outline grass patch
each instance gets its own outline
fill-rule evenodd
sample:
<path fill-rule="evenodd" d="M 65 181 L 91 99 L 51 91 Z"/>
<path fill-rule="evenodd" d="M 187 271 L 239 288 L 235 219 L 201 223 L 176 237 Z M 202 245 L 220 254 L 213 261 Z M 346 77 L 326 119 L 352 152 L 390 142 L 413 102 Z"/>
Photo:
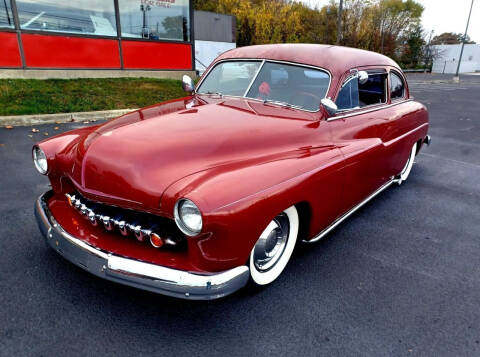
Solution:
<path fill-rule="evenodd" d="M 77 112 L 133 108 L 142 107 L 171 99 L 184 97 L 185 93 L 182 89 L 180 81 L 167 79 L 137 78 L 104 78 L 100 79 L 51 79 L 47 80 L 19 79 L 0 79 L 0 116 L 13 115 L 44 114 Z"/>

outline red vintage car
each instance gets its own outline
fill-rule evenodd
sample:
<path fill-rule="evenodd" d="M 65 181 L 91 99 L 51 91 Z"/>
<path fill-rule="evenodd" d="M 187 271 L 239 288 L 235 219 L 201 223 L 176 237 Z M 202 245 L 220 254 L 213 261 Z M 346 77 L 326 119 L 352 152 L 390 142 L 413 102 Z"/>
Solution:
<path fill-rule="evenodd" d="M 317 242 L 361 206 L 392 184 L 406 181 L 416 156 L 424 143 L 429 144 L 427 109 L 411 98 L 405 77 L 395 61 L 376 53 L 337 46 L 286 44 L 246 47 L 232 50 L 218 57 L 194 87 L 190 78 L 184 77 L 184 89 L 190 93 L 187 97 L 148 107 L 96 126 L 74 130 L 39 143 L 33 147 L 33 160 L 38 171 L 49 177 L 53 189 L 36 200 L 35 211 L 40 229 L 51 247 L 71 262 L 96 275 L 116 282 L 172 296 L 193 299 L 215 299 L 229 294 L 249 283 L 263 285 L 271 283 L 282 273 L 298 241 Z"/>

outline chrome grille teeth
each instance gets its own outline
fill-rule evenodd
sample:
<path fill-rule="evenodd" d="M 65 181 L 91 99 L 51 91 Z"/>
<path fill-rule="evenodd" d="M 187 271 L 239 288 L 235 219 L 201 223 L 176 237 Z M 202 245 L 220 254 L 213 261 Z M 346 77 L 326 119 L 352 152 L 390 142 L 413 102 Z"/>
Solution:
<path fill-rule="evenodd" d="M 142 230 L 140 226 L 136 226 L 134 232 L 134 234 L 137 240 L 141 242 L 145 241 L 147 237 L 146 238 L 145 231 L 146 230 Z"/>
<path fill-rule="evenodd" d="M 65 194 L 71 206 L 88 219 L 93 226 L 98 226 L 99 222 L 102 223 L 105 230 L 111 232 L 117 227 L 122 236 L 128 236 L 131 232 L 139 242 L 143 242 L 149 240 L 154 247 L 158 248 L 165 244 L 174 246 L 178 243 L 169 238 L 162 238 L 151 230 L 147 229 L 143 229 L 139 224 L 130 224 L 118 217 L 115 219 L 110 217 L 95 213 L 93 209 L 88 208 L 81 200 L 74 195 Z M 157 240 L 161 240 L 160 245 L 155 245 L 152 241 L 152 236 L 155 236 Z"/>
<path fill-rule="evenodd" d="M 165 240 L 165 244 L 171 245 L 174 246 L 178 243 L 176 242 L 169 237 L 168 236 Z"/>
<path fill-rule="evenodd" d="M 80 199 L 76 199 L 74 205 L 76 209 L 80 209 L 81 205 L 81 203 Z"/>
<path fill-rule="evenodd" d="M 110 217 L 106 216 L 102 216 L 101 220 L 102 220 L 104 227 L 107 231 L 112 231 L 113 229 L 114 228 L 111 220 Z"/>
<path fill-rule="evenodd" d="M 89 210 L 88 214 L 88 218 L 92 224 L 92 225 L 96 226 L 98 224 L 97 222 L 95 213 L 91 210 Z"/>
<path fill-rule="evenodd" d="M 116 225 L 118 226 L 120 232 L 123 236 L 127 236 L 129 233 L 128 226 L 125 221 L 116 221 Z"/>

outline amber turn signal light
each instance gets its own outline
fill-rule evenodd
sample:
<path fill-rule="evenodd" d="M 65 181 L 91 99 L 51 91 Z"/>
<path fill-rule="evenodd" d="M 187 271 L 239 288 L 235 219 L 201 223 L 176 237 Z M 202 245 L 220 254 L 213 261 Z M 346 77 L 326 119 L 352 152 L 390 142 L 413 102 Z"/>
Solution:
<path fill-rule="evenodd" d="M 73 204 L 74 196 L 72 196 L 68 194 L 66 194 L 66 197 L 69 205 L 72 206 L 73 206 Z"/>
<path fill-rule="evenodd" d="M 152 233 L 150 237 L 150 241 L 153 247 L 158 248 L 162 247 L 164 245 L 164 241 L 163 240 L 158 234 L 154 233 Z"/>

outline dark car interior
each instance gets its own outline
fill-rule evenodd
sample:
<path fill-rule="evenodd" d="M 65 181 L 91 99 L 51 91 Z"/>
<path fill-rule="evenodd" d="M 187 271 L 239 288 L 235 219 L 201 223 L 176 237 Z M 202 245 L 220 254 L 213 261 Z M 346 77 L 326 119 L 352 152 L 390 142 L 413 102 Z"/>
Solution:
<path fill-rule="evenodd" d="M 358 88 L 359 94 L 359 101 L 360 107 L 376 104 L 382 103 L 386 102 L 386 73 L 379 73 L 369 74 L 368 80 L 363 84 L 359 84 Z"/>
<path fill-rule="evenodd" d="M 345 81 L 337 97 L 336 103 L 339 110 L 344 110 L 363 107 L 387 102 L 386 101 L 386 84 L 387 72 L 377 72 L 375 73 L 368 73 L 368 79 L 365 83 L 361 84 L 356 77 L 352 76 Z"/>

